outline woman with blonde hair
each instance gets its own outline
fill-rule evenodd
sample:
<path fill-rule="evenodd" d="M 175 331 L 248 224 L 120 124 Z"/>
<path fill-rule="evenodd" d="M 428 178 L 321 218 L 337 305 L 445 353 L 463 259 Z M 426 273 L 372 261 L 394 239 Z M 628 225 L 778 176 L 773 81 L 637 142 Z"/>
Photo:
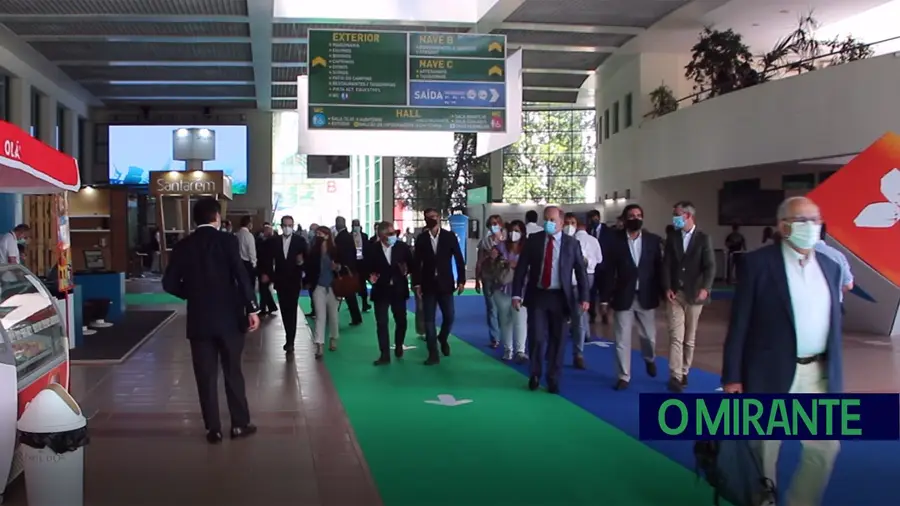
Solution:
<path fill-rule="evenodd" d="M 330 351 L 336 351 L 339 337 L 338 302 L 332 287 L 333 283 L 338 274 L 341 266 L 335 261 L 337 254 L 332 233 L 328 227 L 318 227 L 307 259 L 304 265 L 306 287 L 311 295 L 313 310 L 317 316 L 314 332 L 315 354 L 316 359 L 321 359 L 323 354 L 326 326 L 330 332 L 329 347 Z"/>
<path fill-rule="evenodd" d="M 489 259 L 485 265 L 485 276 L 492 278 L 493 288 L 492 299 L 498 315 L 500 340 L 503 348 L 503 360 L 513 360 L 517 363 L 524 363 L 528 361 L 526 350 L 527 324 L 527 311 L 524 306 L 517 310 L 512 307 L 512 276 L 519 258 L 527 232 L 525 223 L 519 220 L 509 222 L 506 240 L 499 243 L 491 250 Z"/>

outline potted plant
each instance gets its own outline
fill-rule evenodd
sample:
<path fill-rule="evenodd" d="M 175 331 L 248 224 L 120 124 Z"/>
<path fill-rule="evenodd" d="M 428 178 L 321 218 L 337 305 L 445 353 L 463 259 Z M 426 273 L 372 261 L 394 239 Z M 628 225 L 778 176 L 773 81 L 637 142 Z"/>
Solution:
<path fill-rule="evenodd" d="M 836 65 L 868 58 L 874 55 L 874 50 L 867 44 L 862 42 L 850 35 L 843 39 L 837 38 L 826 43 L 833 56 L 829 62 L 830 65 Z"/>
<path fill-rule="evenodd" d="M 685 68 L 685 77 L 694 83 L 695 103 L 710 98 L 755 85 L 763 81 L 762 75 L 755 69 L 755 62 L 748 46 L 744 43 L 741 35 L 730 29 L 721 31 L 707 27 L 701 32 L 699 40 L 692 48 L 692 60 Z"/>
<path fill-rule="evenodd" d="M 665 84 L 661 84 L 660 86 L 650 92 L 649 96 L 651 103 L 651 111 L 644 117 L 653 118 L 657 118 L 675 111 L 679 108 L 679 103 L 670 87 Z"/>

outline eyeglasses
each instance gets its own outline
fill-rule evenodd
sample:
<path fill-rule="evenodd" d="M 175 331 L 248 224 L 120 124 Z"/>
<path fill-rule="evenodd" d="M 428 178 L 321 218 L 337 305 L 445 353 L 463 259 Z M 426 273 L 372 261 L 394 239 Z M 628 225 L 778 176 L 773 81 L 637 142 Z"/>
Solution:
<path fill-rule="evenodd" d="M 808 223 L 821 224 L 821 217 L 817 216 L 818 217 L 809 217 L 799 216 L 797 217 L 791 217 L 784 220 L 789 223 Z"/>

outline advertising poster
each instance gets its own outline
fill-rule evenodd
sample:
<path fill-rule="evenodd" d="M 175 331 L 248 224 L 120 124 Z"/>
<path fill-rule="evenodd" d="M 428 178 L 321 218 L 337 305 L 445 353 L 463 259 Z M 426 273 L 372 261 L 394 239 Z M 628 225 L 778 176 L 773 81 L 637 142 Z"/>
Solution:
<path fill-rule="evenodd" d="M 74 285 L 71 258 L 71 249 L 70 234 L 68 218 L 68 214 L 67 191 L 54 195 L 57 226 L 57 246 L 56 246 L 58 274 L 58 290 L 64 293 L 70 291 Z"/>

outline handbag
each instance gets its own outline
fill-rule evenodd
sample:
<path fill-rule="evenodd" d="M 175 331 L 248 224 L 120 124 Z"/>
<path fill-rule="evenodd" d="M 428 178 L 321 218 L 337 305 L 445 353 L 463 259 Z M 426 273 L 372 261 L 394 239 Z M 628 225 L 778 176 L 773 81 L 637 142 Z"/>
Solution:
<path fill-rule="evenodd" d="M 338 272 L 332 283 L 332 290 L 335 296 L 339 298 L 346 298 L 354 296 L 358 293 L 360 285 L 359 279 L 357 275 L 346 268 L 344 268 Z"/>

